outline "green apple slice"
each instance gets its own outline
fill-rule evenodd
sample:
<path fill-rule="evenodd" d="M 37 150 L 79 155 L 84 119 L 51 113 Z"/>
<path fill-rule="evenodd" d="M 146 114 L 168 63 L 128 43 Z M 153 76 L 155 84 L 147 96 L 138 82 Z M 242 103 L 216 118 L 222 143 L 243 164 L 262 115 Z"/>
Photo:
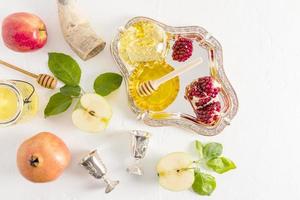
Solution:
<path fill-rule="evenodd" d="M 175 152 L 167 155 L 160 159 L 160 160 L 157 165 L 157 171 L 159 178 L 159 184 L 164 188 L 168 190 L 175 191 L 180 191 L 185 190 L 191 187 L 194 181 L 194 176 L 193 161 L 192 157 L 188 154 L 183 152 Z"/>
<path fill-rule="evenodd" d="M 75 126 L 84 131 L 91 132 L 99 132 L 105 129 L 107 126 L 112 116 L 112 112 L 111 107 L 105 99 L 101 96 L 95 93 L 87 93 L 82 96 L 80 100 L 80 106 L 79 106 L 73 111 L 72 116 L 72 120 Z"/>

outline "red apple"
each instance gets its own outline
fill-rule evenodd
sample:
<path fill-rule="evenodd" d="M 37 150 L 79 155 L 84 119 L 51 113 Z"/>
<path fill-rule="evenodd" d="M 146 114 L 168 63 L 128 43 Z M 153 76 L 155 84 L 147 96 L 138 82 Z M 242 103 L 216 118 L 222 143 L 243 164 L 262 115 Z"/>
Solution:
<path fill-rule="evenodd" d="M 69 150 L 65 144 L 60 138 L 53 134 L 48 132 L 42 132 L 28 139 L 21 144 L 17 152 L 17 165 L 20 172 L 25 178 L 33 182 L 47 182 L 52 181 L 58 178 L 69 164 L 71 159 L 71 155 Z"/>
<path fill-rule="evenodd" d="M 47 40 L 47 31 L 44 22 L 37 16 L 29 13 L 21 12 L 19 13 L 15 13 L 8 16 L 4 20 L 2 26 L 2 37 L 4 42 L 7 47 L 15 51 L 20 52 L 26 52 L 31 51 L 42 48 L 46 44 Z"/>

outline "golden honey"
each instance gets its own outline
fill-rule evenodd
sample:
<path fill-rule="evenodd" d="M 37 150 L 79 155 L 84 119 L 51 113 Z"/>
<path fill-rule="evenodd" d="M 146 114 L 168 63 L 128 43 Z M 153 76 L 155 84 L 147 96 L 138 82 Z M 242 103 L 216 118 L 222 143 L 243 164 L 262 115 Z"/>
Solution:
<path fill-rule="evenodd" d="M 36 115 L 38 108 L 38 97 L 32 85 L 22 81 L 2 81 L 0 84 L 0 126 L 6 126 L 18 122 L 27 120 Z"/>
<path fill-rule="evenodd" d="M 178 76 L 160 85 L 158 89 L 148 96 L 140 96 L 137 91 L 137 90 L 141 83 L 150 80 L 154 80 L 158 79 L 174 70 L 175 69 L 164 61 L 155 61 L 151 62 L 140 63 L 135 69 L 132 73 L 129 79 L 129 93 L 133 100 L 135 104 L 140 110 L 147 111 L 161 111 L 167 108 L 176 98 L 179 91 L 180 85 Z"/>
<path fill-rule="evenodd" d="M 149 114 L 151 118 L 159 120 L 157 119 L 166 119 L 172 117 L 173 115 L 169 113 L 165 112 L 153 112 L 149 113 Z"/>
<path fill-rule="evenodd" d="M 19 90 L 21 94 L 23 100 L 25 100 L 28 98 L 29 98 L 27 103 L 26 101 L 23 106 L 23 108 L 19 122 L 24 122 L 34 117 L 38 111 L 39 107 L 39 99 L 37 93 L 35 92 L 32 93 L 32 86 L 24 82 L 21 82 L 17 81 L 15 82 L 14 82 L 16 86 Z"/>
<path fill-rule="evenodd" d="M 10 88 L 5 86 L 0 86 L 0 121 L 8 121 L 14 118 L 16 115 L 18 111 L 18 97 L 16 93 Z"/>
<path fill-rule="evenodd" d="M 121 57 L 124 61 L 130 65 L 136 65 L 141 62 L 145 62 L 163 60 L 166 54 L 167 48 L 167 37 L 165 32 L 162 28 L 155 24 L 149 21 L 141 21 L 134 24 L 122 32 L 120 37 L 118 49 L 119 49 L 119 53 Z"/>

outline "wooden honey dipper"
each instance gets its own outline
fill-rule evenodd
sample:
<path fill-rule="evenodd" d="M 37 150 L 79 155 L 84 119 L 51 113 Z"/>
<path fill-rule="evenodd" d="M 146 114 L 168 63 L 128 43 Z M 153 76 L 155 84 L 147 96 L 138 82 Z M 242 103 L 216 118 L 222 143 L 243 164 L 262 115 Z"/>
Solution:
<path fill-rule="evenodd" d="M 200 58 L 196 59 L 189 63 L 185 65 L 181 66 L 175 70 L 158 79 L 154 80 L 150 80 L 142 83 L 138 86 L 137 91 L 137 93 L 141 96 L 148 96 L 150 95 L 159 88 L 160 85 L 164 83 L 177 76 L 178 76 L 200 64 L 204 61 L 203 60 L 200 56 Z"/>
<path fill-rule="evenodd" d="M 31 77 L 36 79 L 38 84 L 42 86 L 43 87 L 50 89 L 55 89 L 57 84 L 57 79 L 54 78 L 54 77 L 47 74 L 40 74 L 38 75 L 25 70 L 21 68 L 6 62 L 2 60 L 0 60 L 0 64 L 1 64 L 9 68 L 13 69 Z"/>

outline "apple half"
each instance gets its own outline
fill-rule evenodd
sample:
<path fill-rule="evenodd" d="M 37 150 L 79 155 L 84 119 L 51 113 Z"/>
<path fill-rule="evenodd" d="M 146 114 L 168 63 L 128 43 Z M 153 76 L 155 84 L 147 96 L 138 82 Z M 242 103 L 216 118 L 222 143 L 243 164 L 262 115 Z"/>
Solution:
<path fill-rule="evenodd" d="M 95 93 L 88 93 L 83 95 L 80 99 L 78 104 L 74 110 L 72 114 L 72 120 L 74 125 L 80 129 L 84 131 L 91 132 L 100 132 L 104 130 L 107 126 L 112 116 L 112 111 L 111 107 L 105 99 L 101 96 Z"/>
<path fill-rule="evenodd" d="M 159 177 L 159 184 L 164 188 L 171 191 L 180 191 L 188 189 L 191 187 L 194 181 L 194 163 L 192 158 L 189 154 L 182 152 L 175 152 L 167 155 L 160 159 L 160 160 L 157 165 L 157 173 Z"/>

